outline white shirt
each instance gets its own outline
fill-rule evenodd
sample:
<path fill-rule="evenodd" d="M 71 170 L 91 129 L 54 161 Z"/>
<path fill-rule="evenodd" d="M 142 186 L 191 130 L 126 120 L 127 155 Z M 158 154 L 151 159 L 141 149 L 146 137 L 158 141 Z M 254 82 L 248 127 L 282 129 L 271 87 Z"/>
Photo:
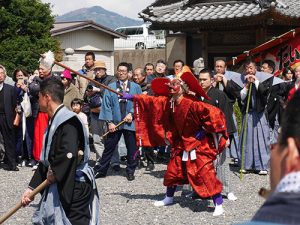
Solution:
<path fill-rule="evenodd" d="M 89 134 L 88 122 L 86 114 L 82 113 L 84 112 L 79 112 L 77 115 L 81 121 L 85 126 L 85 128 L 87 132 L 88 136 Z"/>
<path fill-rule="evenodd" d="M 124 81 L 125 82 L 121 81 L 120 80 L 120 85 L 123 89 L 124 85 L 125 83 L 125 90 L 122 91 L 125 91 L 126 89 L 128 84 L 128 80 Z"/>
<path fill-rule="evenodd" d="M 3 83 L 0 83 L 0 92 L 3 88 Z"/>
<path fill-rule="evenodd" d="M 283 177 L 277 186 L 275 192 L 289 192 L 300 193 L 300 172 L 292 172 Z"/>

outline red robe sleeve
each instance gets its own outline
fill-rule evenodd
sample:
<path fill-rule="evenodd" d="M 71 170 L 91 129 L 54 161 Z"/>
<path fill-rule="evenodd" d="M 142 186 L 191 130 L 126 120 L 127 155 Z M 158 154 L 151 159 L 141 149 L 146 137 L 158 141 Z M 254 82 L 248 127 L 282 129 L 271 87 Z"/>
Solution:
<path fill-rule="evenodd" d="M 136 132 L 136 136 L 137 146 L 149 147 L 162 146 L 166 146 L 165 139 L 165 132 L 166 120 L 165 119 L 167 115 L 166 109 L 167 97 L 161 96 L 156 97 L 152 96 L 142 95 L 136 95 L 134 98 L 134 113 Z"/>
<path fill-rule="evenodd" d="M 224 150 L 226 145 L 226 141 L 228 140 L 228 137 L 226 125 L 226 121 L 224 113 L 218 108 L 203 102 L 198 102 L 194 104 L 196 115 L 201 122 L 203 127 L 206 132 L 211 133 L 215 133 L 217 134 L 218 144 L 218 151 L 220 152 Z"/>

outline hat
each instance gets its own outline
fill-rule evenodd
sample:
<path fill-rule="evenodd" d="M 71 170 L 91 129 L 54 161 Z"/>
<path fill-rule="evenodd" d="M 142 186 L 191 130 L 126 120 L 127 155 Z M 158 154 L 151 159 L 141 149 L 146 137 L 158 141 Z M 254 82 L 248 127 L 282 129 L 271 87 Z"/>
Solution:
<path fill-rule="evenodd" d="M 69 70 L 65 69 L 61 75 L 62 78 L 65 78 L 71 80 L 72 78 L 72 76 Z"/>
<path fill-rule="evenodd" d="M 95 61 L 93 68 L 93 69 L 98 68 L 108 69 L 106 67 L 106 66 L 105 62 L 98 60 L 100 61 Z"/>

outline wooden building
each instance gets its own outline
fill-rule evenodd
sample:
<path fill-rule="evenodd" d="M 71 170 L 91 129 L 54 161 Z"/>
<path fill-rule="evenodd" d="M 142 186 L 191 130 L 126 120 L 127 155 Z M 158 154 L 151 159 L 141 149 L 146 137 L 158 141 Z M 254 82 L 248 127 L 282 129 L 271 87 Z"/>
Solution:
<path fill-rule="evenodd" d="M 71 22 L 56 22 L 53 29 L 51 31 L 52 36 L 59 40 L 61 49 L 69 54 L 64 56 L 63 63 L 69 66 L 73 69 L 77 70 L 81 69 L 81 68 L 84 63 L 84 57 L 86 52 L 90 51 L 94 52 L 97 60 L 103 60 L 106 64 L 108 74 L 114 74 L 114 38 L 126 38 L 126 36 L 122 34 L 96 23 L 92 21 L 73 21 Z M 53 69 L 54 72 L 59 72 L 63 70 L 63 68 L 56 66 Z"/>
<path fill-rule="evenodd" d="M 163 29 L 167 30 L 166 45 L 166 58 L 170 66 L 175 59 L 183 59 L 188 65 L 192 66 L 194 60 L 203 57 L 206 66 L 212 67 L 215 59 L 220 58 L 227 60 L 271 39 L 296 27 L 300 26 L 300 0 L 205 0 L 157 0 L 145 9 L 139 15 L 146 22 L 151 22 L 154 29 Z"/>

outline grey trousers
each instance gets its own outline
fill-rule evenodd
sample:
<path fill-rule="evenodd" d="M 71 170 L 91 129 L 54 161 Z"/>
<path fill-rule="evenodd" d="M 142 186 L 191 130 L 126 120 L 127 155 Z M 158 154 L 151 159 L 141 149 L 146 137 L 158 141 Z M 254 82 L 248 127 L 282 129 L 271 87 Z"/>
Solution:
<path fill-rule="evenodd" d="M 214 162 L 217 174 L 217 178 L 222 182 L 223 186 L 223 190 L 222 192 L 227 195 L 228 193 L 232 192 L 230 182 L 229 169 L 229 165 L 230 164 L 226 163 L 226 151 L 228 148 L 221 153 L 221 154 L 217 156 L 217 158 Z"/>

